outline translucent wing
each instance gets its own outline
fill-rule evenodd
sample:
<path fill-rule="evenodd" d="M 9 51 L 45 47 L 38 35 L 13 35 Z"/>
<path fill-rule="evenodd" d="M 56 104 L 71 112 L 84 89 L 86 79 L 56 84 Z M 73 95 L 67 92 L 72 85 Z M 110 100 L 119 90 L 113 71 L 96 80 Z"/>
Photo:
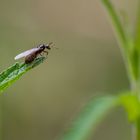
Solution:
<path fill-rule="evenodd" d="M 32 49 L 31 49 L 21 53 L 22 54 L 19 54 L 14 58 L 15 60 L 25 57 L 30 54 L 38 50 L 40 48 L 34 48 Z"/>

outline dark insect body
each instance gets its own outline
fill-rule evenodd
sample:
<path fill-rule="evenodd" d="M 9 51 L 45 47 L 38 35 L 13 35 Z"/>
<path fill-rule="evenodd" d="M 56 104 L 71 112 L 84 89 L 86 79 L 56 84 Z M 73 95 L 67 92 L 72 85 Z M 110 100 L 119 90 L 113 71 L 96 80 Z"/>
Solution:
<path fill-rule="evenodd" d="M 37 54 L 36 53 L 32 53 L 28 55 L 25 57 L 25 63 L 28 64 L 32 62 L 33 60 L 34 62 L 34 60 L 37 56 Z"/>
<path fill-rule="evenodd" d="M 15 60 L 25 57 L 25 63 L 28 64 L 34 61 L 36 57 L 37 59 L 38 55 L 41 55 L 42 57 L 42 53 L 46 53 L 48 56 L 48 51 L 46 50 L 50 50 L 52 46 L 51 47 L 52 43 L 47 44 L 49 45 L 43 45 L 45 44 L 40 45 L 37 47 L 26 51 L 20 54 L 15 57 Z"/>
<path fill-rule="evenodd" d="M 32 60 L 33 62 L 35 58 L 39 55 L 41 55 L 42 52 L 45 52 L 48 56 L 48 51 L 45 51 L 45 49 L 46 49 L 50 50 L 50 48 L 51 50 L 50 45 L 43 45 L 45 44 L 41 45 L 38 47 L 37 46 L 38 50 L 35 51 L 25 57 L 25 63 L 28 64 L 32 62 Z"/>

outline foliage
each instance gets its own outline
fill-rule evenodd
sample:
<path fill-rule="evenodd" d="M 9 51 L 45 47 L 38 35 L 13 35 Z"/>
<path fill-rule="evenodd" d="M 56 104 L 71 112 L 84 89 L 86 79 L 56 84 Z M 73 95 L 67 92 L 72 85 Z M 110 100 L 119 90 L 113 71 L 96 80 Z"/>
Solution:
<path fill-rule="evenodd" d="M 115 96 L 113 97 L 111 96 L 101 97 L 97 99 L 94 99 L 85 106 L 77 119 L 76 119 L 71 127 L 63 137 L 62 140 L 86 140 L 92 130 L 92 134 L 93 133 L 95 129 L 104 116 L 109 112 L 109 110 L 115 107 L 120 106 L 124 108 L 128 115 L 128 119 L 130 123 L 133 123 L 135 131 L 135 135 L 133 139 L 136 140 L 140 140 L 140 87 L 140 36 L 140 9 L 138 12 L 137 22 L 136 29 L 134 37 L 127 34 L 127 30 L 126 28 L 122 26 L 120 18 L 114 6 L 110 1 L 111 0 L 101 0 L 103 4 L 107 11 L 114 28 L 117 39 L 120 46 L 125 63 L 126 68 L 130 82 L 130 91 L 125 92 L 121 92 L 119 96 Z"/>
<path fill-rule="evenodd" d="M 14 82 L 17 80 L 24 74 L 31 69 L 35 67 L 41 63 L 47 58 L 44 57 L 38 57 L 40 58 L 36 58 L 31 64 L 20 63 L 16 63 L 1 73 L 0 74 L 0 91 L 2 91 L 7 88 Z"/>
<path fill-rule="evenodd" d="M 114 6 L 110 1 L 111 0 L 101 0 L 103 4 L 107 11 L 114 28 L 116 36 L 120 45 L 120 46 L 126 67 L 126 68 L 130 82 L 130 86 L 131 88 L 129 91 L 120 93 L 119 96 L 108 96 L 91 99 L 83 109 L 77 118 L 73 123 L 70 129 L 63 135 L 62 140 L 86 140 L 88 137 L 91 131 L 94 132 L 94 131 L 103 118 L 109 111 L 115 107 L 119 106 L 124 108 L 128 115 L 128 118 L 129 122 L 134 124 L 136 133 L 135 139 L 140 140 L 140 84 L 140 32 L 140 10 L 138 10 L 137 25 L 136 23 L 135 35 L 131 35 L 131 36 L 127 34 L 127 30 L 123 27 L 121 23 L 120 18 L 117 13 Z M 41 57 L 36 59 L 30 64 L 21 63 L 17 63 L 12 66 L 0 74 L 0 91 L 2 91 L 8 87 L 17 80 L 24 74 L 29 70 L 35 67 L 45 60 L 45 57 Z"/>
<path fill-rule="evenodd" d="M 106 97 L 96 98 L 91 100 L 85 107 L 81 113 L 80 112 L 79 118 L 78 118 L 74 121 L 72 126 L 66 134 L 64 135 L 63 140 L 85 140 L 88 136 L 88 135 L 91 131 L 93 132 L 98 124 L 101 120 L 109 111 L 111 109 L 117 105 L 118 105 L 118 98 L 112 97 L 113 96 L 108 96 Z"/>

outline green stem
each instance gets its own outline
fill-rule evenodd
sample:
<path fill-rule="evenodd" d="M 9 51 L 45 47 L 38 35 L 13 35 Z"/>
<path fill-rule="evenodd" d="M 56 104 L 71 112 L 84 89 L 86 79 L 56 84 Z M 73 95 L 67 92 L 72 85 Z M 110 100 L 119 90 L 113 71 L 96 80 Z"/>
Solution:
<path fill-rule="evenodd" d="M 138 6 L 137 10 L 138 8 L 137 20 L 135 32 L 135 41 L 134 44 L 135 42 L 135 47 L 140 54 L 140 7 L 139 9 L 140 5 L 140 1 L 139 3 Z"/>
<path fill-rule="evenodd" d="M 139 3 L 138 4 L 137 19 L 135 33 L 134 43 L 134 47 L 136 50 L 138 54 L 138 71 L 139 75 L 138 76 L 138 80 L 136 82 L 137 86 L 135 90 L 137 90 L 137 95 L 140 101 L 140 1 L 138 1 Z M 137 121 L 136 119 L 135 127 L 136 135 L 135 140 L 140 140 L 140 117 Z"/>
<path fill-rule="evenodd" d="M 135 124 L 134 129 L 135 133 L 134 131 L 134 135 L 133 139 L 136 140 L 140 140 L 140 119 L 138 120 L 137 120 Z"/>
<path fill-rule="evenodd" d="M 132 140 L 140 140 L 140 118 L 138 118 L 133 125 L 132 130 L 133 134 L 132 132 Z M 131 89 L 133 94 L 134 92 L 137 97 L 140 102 L 140 93 L 139 95 L 140 91 L 140 88 L 139 81 L 140 80 L 136 81 L 135 82 L 132 89 Z"/>
<path fill-rule="evenodd" d="M 111 18 L 110 18 L 113 24 L 113 26 L 115 30 L 115 32 L 117 36 L 119 42 L 122 47 L 125 48 L 127 47 L 127 35 L 126 35 L 121 23 L 119 18 L 115 10 L 114 11 L 115 8 L 114 7 L 109 0 L 102 0 L 102 1 L 105 6 L 107 10 L 109 15 L 110 15 Z"/>
<path fill-rule="evenodd" d="M 120 46 L 121 46 L 120 48 L 122 52 L 122 54 L 125 64 L 129 79 L 131 86 L 131 88 L 133 88 L 135 84 L 135 78 L 136 80 L 135 76 L 136 78 L 135 74 L 136 75 L 131 62 L 129 58 L 129 48 L 130 50 L 132 46 L 128 37 L 122 25 L 119 17 L 116 11 L 114 6 L 113 5 L 110 1 L 111 0 L 101 0 L 107 10 L 108 14 L 110 17 L 111 21 L 113 25 L 113 29 L 115 30 L 115 34 L 118 40 Z"/>
<path fill-rule="evenodd" d="M 138 2 L 138 6 L 137 10 L 138 8 L 137 15 L 137 19 L 135 31 L 134 44 L 134 49 L 136 50 L 135 57 L 137 54 L 137 66 L 138 64 L 137 68 L 138 74 L 136 83 L 137 85 L 137 90 L 138 92 L 136 93 L 140 94 L 140 7 L 139 9 L 140 5 L 140 1 L 138 1 L 139 3 Z"/>
<path fill-rule="evenodd" d="M 114 7 L 110 1 L 111 0 L 101 0 L 106 8 L 114 27 L 115 31 L 118 41 L 120 44 L 122 52 L 124 59 L 124 61 L 126 65 L 128 76 L 130 81 L 131 89 L 133 93 L 136 93 L 136 95 L 140 100 L 139 96 L 140 94 L 140 71 L 139 73 L 140 69 L 140 49 L 140 9 L 138 8 L 139 9 L 138 16 L 138 20 L 137 24 L 136 33 L 135 41 L 131 44 L 131 40 L 127 35 L 127 34 L 124 29 L 121 23 L 116 11 Z M 133 138 L 133 140 L 140 140 L 140 117 L 135 123 L 133 128 L 132 128 L 134 133 Z"/>

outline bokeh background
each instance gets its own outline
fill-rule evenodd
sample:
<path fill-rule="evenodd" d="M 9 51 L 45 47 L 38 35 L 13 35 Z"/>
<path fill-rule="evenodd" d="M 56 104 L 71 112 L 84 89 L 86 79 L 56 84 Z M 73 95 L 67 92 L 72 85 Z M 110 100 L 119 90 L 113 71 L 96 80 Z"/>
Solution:
<path fill-rule="evenodd" d="M 109 20 L 104 8 L 99 0 L 17 0 L 0 0 L 0 72 L 15 62 L 13 57 L 23 51 L 31 48 L 41 43 L 47 43 L 53 41 L 59 49 L 54 49 L 50 51 L 47 61 L 26 74 L 0 96 L 0 136 L 2 140 L 58 140 L 65 131 L 70 125 L 72 121 L 78 113 L 90 98 L 110 94 L 116 94 L 120 91 L 125 90 L 129 88 L 129 84 L 122 56 Z M 91 135 L 90 140 L 96 139 L 101 140 L 130 140 L 131 133 L 130 126 L 127 122 L 126 115 L 122 109 L 118 108 L 109 115 L 97 129 L 95 135 Z M 122 24 L 127 28 L 129 34 L 133 34 L 136 18 L 137 4 L 137 0 L 112 0 L 122 20 Z"/>

